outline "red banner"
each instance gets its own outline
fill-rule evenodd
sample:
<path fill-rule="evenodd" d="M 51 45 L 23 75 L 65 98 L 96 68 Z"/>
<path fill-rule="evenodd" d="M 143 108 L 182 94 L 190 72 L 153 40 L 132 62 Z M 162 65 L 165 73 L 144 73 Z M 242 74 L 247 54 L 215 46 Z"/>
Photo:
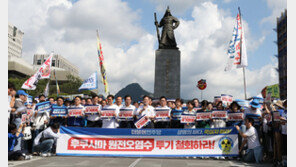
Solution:
<path fill-rule="evenodd" d="M 101 118 L 105 119 L 106 118 L 116 117 L 114 116 L 115 114 L 115 110 L 101 110 Z"/>
<path fill-rule="evenodd" d="M 81 116 L 82 114 L 82 108 L 69 108 L 68 111 L 69 116 L 72 117 L 77 116 Z"/>
<path fill-rule="evenodd" d="M 31 108 L 27 108 L 27 115 L 31 115 L 33 113 L 33 109 Z"/>
<path fill-rule="evenodd" d="M 227 117 L 227 111 L 212 111 L 212 118 L 214 119 L 215 118 L 226 119 Z"/>
<path fill-rule="evenodd" d="M 154 147 L 154 139 L 141 139 L 115 138 L 83 138 L 71 137 L 68 142 L 68 150 L 81 150 L 86 151 L 84 150 L 99 151 L 152 151 Z"/>
<path fill-rule="evenodd" d="M 133 118 L 133 109 L 120 109 L 119 113 L 118 117 L 119 115 L 119 118 L 124 119 L 128 119 Z"/>
<path fill-rule="evenodd" d="M 85 114 L 98 114 L 99 108 L 99 106 L 94 105 L 92 106 L 85 106 Z"/>
<path fill-rule="evenodd" d="M 188 115 L 181 115 L 181 121 L 179 122 L 184 123 L 195 123 L 196 119 L 196 116 Z"/>
<path fill-rule="evenodd" d="M 211 112 L 201 112 L 196 114 L 196 119 L 197 121 L 206 120 L 210 120 L 211 116 Z"/>
<path fill-rule="evenodd" d="M 146 119 L 144 114 L 135 124 L 135 127 L 138 129 L 140 129 L 145 126 L 150 122 L 150 119 Z"/>
<path fill-rule="evenodd" d="M 155 110 L 156 119 L 166 119 L 171 115 L 169 113 L 170 109 L 155 109 Z"/>
<path fill-rule="evenodd" d="M 228 113 L 228 120 L 231 121 L 242 121 L 244 118 L 244 113 L 240 112 L 236 113 Z"/>
<path fill-rule="evenodd" d="M 26 122 L 27 118 L 27 114 L 22 114 L 21 118 L 21 122 L 24 123 Z"/>

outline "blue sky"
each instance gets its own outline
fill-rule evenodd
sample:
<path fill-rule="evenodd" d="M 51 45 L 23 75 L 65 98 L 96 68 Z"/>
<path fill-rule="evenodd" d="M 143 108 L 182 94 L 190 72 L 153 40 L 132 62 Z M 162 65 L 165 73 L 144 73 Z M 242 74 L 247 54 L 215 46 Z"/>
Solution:
<path fill-rule="evenodd" d="M 267 85 L 278 83 L 278 75 L 274 69 L 277 65 L 277 61 L 274 56 L 277 52 L 277 47 L 273 41 L 276 41 L 276 34 L 273 30 L 276 26 L 276 19 L 286 7 L 286 0 L 168 0 L 85 0 L 81 1 L 55 0 L 32 1 L 28 0 L 8 0 L 8 21 L 25 32 L 23 43 L 23 58 L 31 63 L 35 53 L 48 53 L 53 50 L 67 59 L 79 68 L 79 74 L 83 80 L 87 78 L 98 69 L 96 61 L 97 57 L 95 31 L 99 29 L 110 91 L 113 95 L 130 83 L 137 82 L 146 90 L 154 92 L 154 75 L 155 51 L 158 46 L 153 13 L 156 12 L 159 21 L 163 16 L 167 5 L 170 5 L 171 13 L 180 20 L 180 25 L 175 31 L 176 40 L 181 52 L 181 97 L 187 99 L 199 97 L 200 93 L 196 86 L 196 82 L 200 79 L 207 79 L 208 87 L 204 92 L 204 97 L 210 101 L 214 96 L 226 93 L 232 95 L 236 98 L 243 98 L 242 70 L 233 70 L 227 73 L 223 70 L 227 61 L 227 49 L 234 25 L 239 5 L 241 9 L 246 41 L 249 66 L 246 71 L 247 85 L 247 96 L 255 96 Z M 99 91 L 103 92 L 103 87 L 101 83 Z"/>

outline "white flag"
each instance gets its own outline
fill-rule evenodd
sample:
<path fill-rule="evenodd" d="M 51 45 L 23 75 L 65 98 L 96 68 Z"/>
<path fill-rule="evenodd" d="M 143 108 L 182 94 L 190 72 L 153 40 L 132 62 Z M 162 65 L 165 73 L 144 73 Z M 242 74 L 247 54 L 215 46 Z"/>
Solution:
<path fill-rule="evenodd" d="M 45 88 L 44 92 L 44 96 L 47 97 L 48 97 L 49 93 L 49 86 L 50 80 L 49 80 Z"/>
<path fill-rule="evenodd" d="M 228 71 L 235 68 L 239 68 L 246 67 L 248 66 L 246 49 L 245 44 L 244 33 L 243 28 L 241 22 L 241 18 L 240 14 L 238 14 L 236 19 L 236 23 L 234 28 L 232 38 L 229 44 L 228 53 L 228 57 L 229 57 L 227 65 L 225 69 L 225 71 Z"/>
<path fill-rule="evenodd" d="M 97 89 L 98 87 L 97 72 L 96 72 L 92 74 L 88 79 L 84 80 L 83 84 L 79 87 L 79 91 L 82 90 L 88 90 Z"/>
<path fill-rule="evenodd" d="M 35 90 L 38 82 L 41 79 L 50 78 L 51 68 L 53 53 L 51 53 L 47 60 L 43 63 L 36 73 L 32 76 L 23 84 L 21 88 L 24 89 L 31 90 Z"/>

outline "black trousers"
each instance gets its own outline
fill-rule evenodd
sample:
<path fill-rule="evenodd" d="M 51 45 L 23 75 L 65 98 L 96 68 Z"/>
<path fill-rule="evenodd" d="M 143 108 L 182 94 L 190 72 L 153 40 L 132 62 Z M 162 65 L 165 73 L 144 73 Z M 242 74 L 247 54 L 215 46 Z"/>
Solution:
<path fill-rule="evenodd" d="M 156 122 L 154 127 L 158 129 L 159 128 L 165 129 L 170 127 L 170 122 Z"/>
<path fill-rule="evenodd" d="M 119 128 L 135 128 L 134 121 L 120 121 Z"/>
<path fill-rule="evenodd" d="M 287 155 L 287 135 L 282 134 L 282 155 Z"/>
<path fill-rule="evenodd" d="M 142 128 L 143 129 L 153 129 L 154 127 L 154 123 L 153 122 L 149 122 L 147 125 Z"/>
<path fill-rule="evenodd" d="M 24 156 L 22 154 L 24 153 L 20 150 L 17 151 L 9 151 L 8 154 L 8 160 L 17 160 L 22 156 Z"/>
<path fill-rule="evenodd" d="M 102 127 L 102 120 L 92 121 L 87 120 L 87 127 Z"/>
<path fill-rule="evenodd" d="M 180 120 L 171 120 L 170 125 L 171 129 L 172 128 L 182 129 L 184 126 L 184 124 L 180 123 Z"/>

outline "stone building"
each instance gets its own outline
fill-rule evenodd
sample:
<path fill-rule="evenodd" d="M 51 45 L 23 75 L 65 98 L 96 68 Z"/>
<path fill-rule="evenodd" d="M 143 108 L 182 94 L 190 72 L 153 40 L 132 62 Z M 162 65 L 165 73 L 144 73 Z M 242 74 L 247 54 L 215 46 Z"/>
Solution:
<path fill-rule="evenodd" d="M 286 99 L 287 97 L 287 10 L 284 11 L 286 12 L 281 13 L 281 16 L 277 18 L 277 35 L 278 55 L 278 66 L 279 78 L 280 98 L 282 99 Z"/>

